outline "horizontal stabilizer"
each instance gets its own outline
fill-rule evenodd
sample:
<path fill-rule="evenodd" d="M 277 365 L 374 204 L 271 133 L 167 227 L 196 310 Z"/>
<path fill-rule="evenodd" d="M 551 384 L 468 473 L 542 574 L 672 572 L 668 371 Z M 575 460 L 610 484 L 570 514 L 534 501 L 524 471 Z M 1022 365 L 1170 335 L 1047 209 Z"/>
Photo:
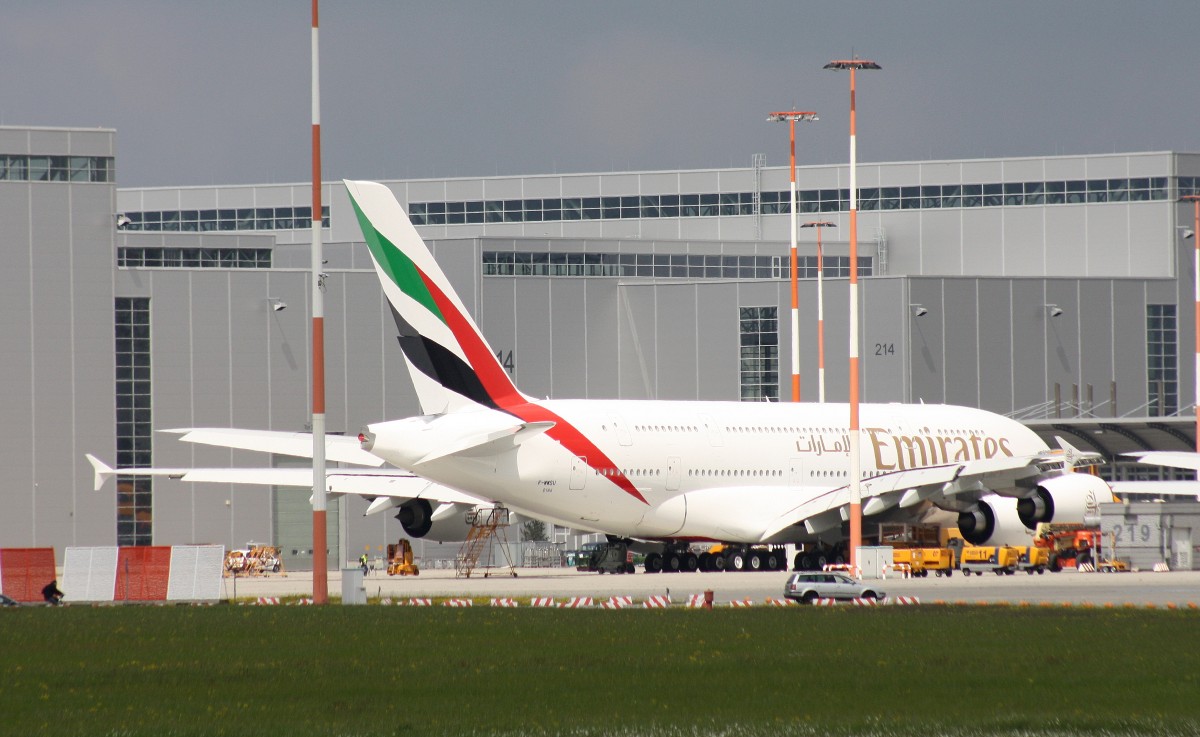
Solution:
<path fill-rule="evenodd" d="M 545 432 L 556 425 L 551 420 L 516 424 L 509 427 L 464 437 L 455 442 L 449 443 L 425 455 L 414 464 L 416 466 L 452 455 L 459 455 L 477 457 L 498 454 L 512 449 L 530 438 Z"/>
<path fill-rule="evenodd" d="M 270 453 L 305 458 L 312 458 L 313 441 L 311 433 L 304 433 L 228 428 L 182 428 L 163 431 L 182 435 L 181 441 L 220 447 Z M 374 467 L 383 466 L 384 460 L 362 449 L 356 436 L 327 435 L 326 440 L 326 461 L 341 462 Z"/>

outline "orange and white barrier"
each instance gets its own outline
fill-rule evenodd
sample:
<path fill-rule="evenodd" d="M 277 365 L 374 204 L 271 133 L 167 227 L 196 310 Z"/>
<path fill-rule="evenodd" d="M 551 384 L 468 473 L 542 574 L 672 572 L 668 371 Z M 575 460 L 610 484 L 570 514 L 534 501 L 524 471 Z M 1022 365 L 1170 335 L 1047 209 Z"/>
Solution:
<path fill-rule="evenodd" d="M 559 604 L 560 608 L 576 608 L 593 607 L 593 601 L 592 597 L 573 597 L 566 602 Z"/>
<path fill-rule="evenodd" d="M 879 601 L 875 598 L 855 598 L 850 600 L 853 605 L 858 606 L 879 606 Z"/>
<path fill-rule="evenodd" d="M 768 597 L 765 602 L 767 605 L 774 606 L 792 606 L 798 603 L 794 600 L 785 598 L 781 599 L 773 597 Z"/>
<path fill-rule="evenodd" d="M 411 598 L 407 601 L 409 606 L 432 606 L 432 598 Z"/>
<path fill-rule="evenodd" d="M 704 594 L 693 594 L 689 596 L 685 605 L 686 608 L 704 608 L 705 602 Z"/>
<path fill-rule="evenodd" d="M 631 596 L 613 596 L 607 601 L 601 604 L 602 607 L 608 609 L 622 609 L 632 606 L 633 600 Z"/>
<path fill-rule="evenodd" d="M 890 565 L 891 572 L 898 574 L 903 578 L 910 578 L 912 573 L 912 568 L 911 564 L 905 563 L 896 563 Z M 881 577 L 886 579 L 887 577 L 889 566 L 884 564 Z"/>
<path fill-rule="evenodd" d="M 730 606 L 736 608 L 744 608 L 753 606 L 753 601 L 749 599 L 736 599 L 730 601 Z"/>
<path fill-rule="evenodd" d="M 833 606 L 838 603 L 836 599 L 828 598 L 819 598 L 814 600 L 813 604 L 820 606 Z"/>
<path fill-rule="evenodd" d="M 669 596 L 659 595 L 655 595 L 647 598 L 643 604 L 644 608 L 668 608 L 671 604 L 671 600 Z"/>
<path fill-rule="evenodd" d="M 554 607 L 557 605 L 552 597 L 534 597 L 531 601 L 531 606 L 536 607 Z"/>
<path fill-rule="evenodd" d="M 104 547 L 67 547 L 65 553 L 62 580 L 59 587 L 64 593 L 64 602 L 90 602 L 216 601 L 221 598 L 221 575 L 224 563 L 224 547 L 219 545 L 180 545 L 182 546 Z"/>
<path fill-rule="evenodd" d="M 453 598 L 445 601 L 443 605 L 449 607 L 470 607 L 474 605 L 471 599 L 459 598 Z"/>
<path fill-rule="evenodd" d="M 389 606 L 393 604 L 393 600 L 389 597 L 385 597 L 380 600 L 380 605 Z"/>
<path fill-rule="evenodd" d="M 300 599 L 295 602 L 295 605 L 301 605 L 299 606 L 310 605 L 314 605 L 314 599 L 309 597 L 305 597 Z"/>
<path fill-rule="evenodd" d="M 256 605 L 279 605 L 281 600 L 277 597 L 258 597 L 256 601 Z"/>
<path fill-rule="evenodd" d="M 492 598 L 490 601 L 490 606 L 495 607 L 518 607 L 518 602 L 512 598 Z"/>
<path fill-rule="evenodd" d="M 884 604 L 893 605 L 916 605 L 920 604 L 919 598 L 910 596 L 898 596 L 896 597 L 888 597 L 884 599 Z"/>

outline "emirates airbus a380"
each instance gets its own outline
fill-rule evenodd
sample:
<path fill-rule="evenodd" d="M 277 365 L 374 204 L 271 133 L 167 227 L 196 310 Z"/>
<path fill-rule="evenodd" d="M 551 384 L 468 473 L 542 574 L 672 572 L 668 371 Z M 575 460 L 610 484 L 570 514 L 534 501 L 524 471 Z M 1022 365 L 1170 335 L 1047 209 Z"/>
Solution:
<path fill-rule="evenodd" d="M 1103 479 L 1072 470 L 1084 458 L 1060 438 L 1061 449 L 1050 450 L 1033 431 L 1013 420 L 982 410 L 949 405 L 863 404 L 858 438 L 849 437 L 847 404 L 535 399 L 521 393 L 512 382 L 390 190 L 377 182 L 345 182 L 398 330 L 400 343 L 423 415 L 369 424 L 359 436 L 360 447 L 347 448 L 349 438 L 339 439 L 333 454 L 395 467 L 331 472 L 328 489 L 375 498 L 372 509 L 394 507 L 409 534 L 429 534 L 432 524 L 471 503 L 499 502 L 521 513 L 578 529 L 595 531 L 648 550 L 647 569 L 785 568 L 781 544 L 833 545 L 825 550 L 842 551 L 849 501 L 849 447 L 860 442 L 864 522 L 944 521 L 974 544 L 1029 544 L 1033 528 L 1040 522 L 1082 522 L 1113 496 Z M 184 440 L 307 456 L 301 434 L 206 429 L 189 431 Z M 687 550 L 690 541 L 726 542 L 726 555 L 698 557 Z M 201 470 L 173 469 L 186 480 L 205 480 Z M 112 469 L 97 467 L 99 480 Z"/>

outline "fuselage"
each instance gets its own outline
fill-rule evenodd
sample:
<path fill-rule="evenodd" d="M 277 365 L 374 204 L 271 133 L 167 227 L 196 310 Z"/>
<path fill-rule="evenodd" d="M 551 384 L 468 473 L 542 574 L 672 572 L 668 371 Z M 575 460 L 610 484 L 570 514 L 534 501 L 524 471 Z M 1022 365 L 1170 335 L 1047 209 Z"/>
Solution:
<path fill-rule="evenodd" d="M 710 519 L 723 508 L 737 509 L 740 497 L 769 505 L 774 490 L 781 504 L 794 503 L 797 490 L 819 494 L 850 484 L 848 406 L 844 404 L 807 404 L 614 400 L 548 400 L 535 403 L 538 419 L 555 423 L 553 428 L 532 434 L 511 447 L 484 443 L 520 422 L 512 414 L 487 408 L 373 424 L 371 451 L 396 465 L 447 486 L 506 502 L 532 513 L 617 535 L 659 538 L 692 536 L 725 539 L 756 536 L 754 520 L 731 515 L 727 525 L 711 520 L 700 531 L 688 529 L 688 520 L 699 522 L 703 504 Z M 934 465 L 1037 453 L 1047 448 L 1038 436 L 1018 422 L 982 410 L 946 405 L 863 404 L 860 411 L 860 454 L 863 483 L 881 474 Z M 463 450 L 420 462 L 457 443 Z"/>

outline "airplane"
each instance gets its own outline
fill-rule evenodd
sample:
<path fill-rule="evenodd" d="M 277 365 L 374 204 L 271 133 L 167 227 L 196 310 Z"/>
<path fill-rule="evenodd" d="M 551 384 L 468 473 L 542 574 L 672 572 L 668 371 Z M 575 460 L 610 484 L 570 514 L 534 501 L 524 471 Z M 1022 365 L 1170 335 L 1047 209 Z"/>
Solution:
<path fill-rule="evenodd" d="M 941 522 L 954 524 L 971 544 L 1031 544 L 1033 529 L 1042 522 L 1078 522 L 1099 518 L 1098 504 L 1113 499 L 1105 481 L 1073 469 L 1095 459 L 1058 438 L 1060 449 L 1051 449 L 1032 431 L 1012 419 L 970 407 L 924 404 L 862 404 L 859 438 L 848 435 L 848 404 L 708 401 L 536 399 L 518 391 L 390 189 L 376 182 L 344 182 L 398 330 L 399 344 L 423 414 L 367 424 L 358 436 L 360 449 L 394 467 L 396 473 L 431 482 L 429 497 L 380 496 L 372 506 L 396 506 L 426 520 L 441 489 L 503 504 L 538 519 L 607 535 L 612 547 L 647 550 L 646 571 L 780 569 L 786 567 L 783 544 L 805 545 L 794 561 L 799 568 L 806 550 L 817 549 L 823 559 L 844 561 L 849 499 L 849 451 L 852 440 L 861 447 L 864 522 Z M 211 429 L 199 431 L 209 444 L 306 456 L 298 441 L 289 449 L 271 432 Z M 691 542 L 725 543 L 722 555 L 694 555 Z M 358 479 L 360 490 L 369 495 L 369 482 Z"/>

